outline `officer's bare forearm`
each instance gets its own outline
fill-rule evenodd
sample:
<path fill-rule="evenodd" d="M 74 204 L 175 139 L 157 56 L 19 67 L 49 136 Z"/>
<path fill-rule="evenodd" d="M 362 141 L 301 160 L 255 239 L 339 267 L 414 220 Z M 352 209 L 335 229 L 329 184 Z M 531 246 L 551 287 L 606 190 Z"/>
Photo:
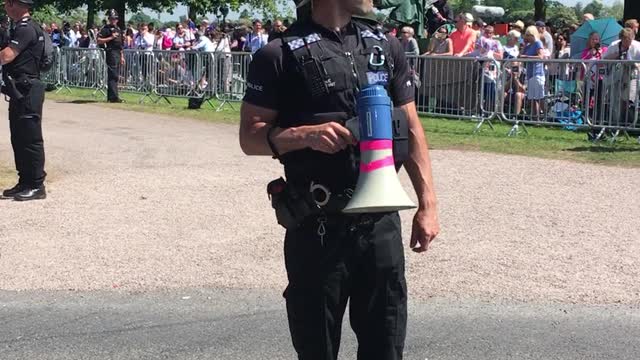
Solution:
<path fill-rule="evenodd" d="M 405 163 L 406 170 L 411 180 L 417 195 L 419 203 L 420 210 L 435 210 L 437 206 L 437 201 L 433 184 L 432 169 L 427 140 L 414 103 L 412 102 L 399 108 L 406 113 L 409 124 L 409 159 Z"/>
<path fill-rule="evenodd" d="M 19 53 L 14 49 L 10 47 L 7 47 L 1 51 L 0 52 L 0 64 L 3 65 L 13 62 Z"/>
<path fill-rule="evenodd" d="M 240 140 L 240 145 L 244 153 L 248 155 L 267 156 L 274 155 L 267 140 L 267 136 L 272 126 L 277 115 L 275 111 L 255 106 L 247 103 L 243 103 L 241 111 Z M 285 153 L 306 148 L 307 146 L 305 142 L 308 126 L 295 127 L 283 129 L 279 128 L 274 129 L 270 134 L 271 140 L 279 154 L 285 154 Z"/>

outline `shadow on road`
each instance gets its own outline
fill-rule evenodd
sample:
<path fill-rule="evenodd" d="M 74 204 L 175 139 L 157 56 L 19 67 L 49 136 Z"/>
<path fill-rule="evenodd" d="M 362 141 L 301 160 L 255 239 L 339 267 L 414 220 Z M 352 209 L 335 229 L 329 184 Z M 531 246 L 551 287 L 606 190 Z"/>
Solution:
<path fill-rule="evenodd" d="M 576 152 L 581 152 L 602 153 L 609 153 L 632 152 L 639 152 L 640 150 L 639 148 L 627 147 L 605 146 L 581 146 L 583 147 L 578 147 L 566 149 L 565 151 Z"/>
<path fill-rule="evenodd" d="M 95 100 L 75 100 L 67 101 L 59 100 L 61 101 L 56 101 L 57 103 L 68 104 L 88 104 L 103 103 L 103 101 Z"/>

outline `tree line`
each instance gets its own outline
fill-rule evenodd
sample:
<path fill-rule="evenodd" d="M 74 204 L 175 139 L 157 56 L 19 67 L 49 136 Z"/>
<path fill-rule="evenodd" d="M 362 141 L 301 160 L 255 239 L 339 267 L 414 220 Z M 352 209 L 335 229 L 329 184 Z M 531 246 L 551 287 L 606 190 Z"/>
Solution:
<path fill-rule="evenodd" d="M 123 27 L 126 22 L 132 15 L 139 14 L 142 8 L 147 8 L 154 11 L 171 13 L 179 5 L 187 6 L 189 10 L 188 17 L 194 19 L 209 13 L 236 11 L 242 6 L 246 5 L 256 12 L 261 12 L 266 15 L 271 14 L 276 14 L 278 10 L 288 0 L 41 0 L 37 0 L 34 12 L 42 17 L 53 15 L 75 17 L 82 13 L 87 18 L 82 21 L 90 27 L 103 17 L 104 12 L 109 9 L 115 9 L 120 15 L 120 26 Z"/>
<path fill-rule="evenodd" d="M 36 0 L 36 12 L 40 13 L 42 17 L 67 17 L 75 22 L 84 16 L 84 23 L 91 25 L 96 22 L 96 16 L 99 20 L 107 9 L 116 9 L 121 16 L 122 25 L 132 17 L 136 20 L 141 20 L 140 9 L 147 8 L 156 11 L 162 11 L 171 12 L 176 6 L 181 5 L 187 6 L 189 10 L 188 17 L 194 20 L 209 13 L 215 13 L 225 11 L 238 11 L 244 5 L 255 13 L 261 13 L 266 17 L 278 17 L 280 9 L 292 0 L 41 0 Z M 578 2 L 575 6 L 569 7 L 556 0 L 484 0 L 484 6 L 498 6 L 504 8 L 506 12 L 503 20 L 511 22 L 520 19 L 545 20 L 555 26 L 561 27 L 580 22 L 584 13 L 591 13 L 597 17 L 612 17 L 619 19 L 633 17 L 640 18 L 640 0 L 625 0 L 625 5 L 619 0 L 608 6 L 604 5 L 601 0 L 593 0 L 589 2 Z M 451 7 L 457 12 L 469 12 L 477 2 L 476 0 L 449 0 Z M 298 10 L 298 17 L 307 16 L 310 10 L 309 6 Z M 293 0 L 297 4 L 302 0 Z"/>

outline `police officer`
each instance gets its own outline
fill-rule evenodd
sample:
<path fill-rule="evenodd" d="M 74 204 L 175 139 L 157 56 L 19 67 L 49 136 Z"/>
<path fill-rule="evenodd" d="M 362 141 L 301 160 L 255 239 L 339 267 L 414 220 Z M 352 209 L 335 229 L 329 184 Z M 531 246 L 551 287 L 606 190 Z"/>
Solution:
<path fill-rule="evenodd" d="M 106 61 L 108 69 L 108 84 L 107 98 L 109 102 L 116 103 L 120 103 L 124 101 L 119 98 L 118 91 L 118 82 L 120 66 L 125 64 L 125 60 L 123 50 L 123 34 L 121 30 L 118 26 L 119 15 L 114 9 L 110 9 L 107 13 L 108 23 L 102 28 L 97 40 L 97 44 L 106 49 Z"/>
<path fill-rule="evenodd" d="M 4 93 L 10 97 L 9 108 L 9 115 L 11 138 L 17 172 L 19 177 L 18 184 L 10 189 L 3 191 L 3 197 L 23 201 L 47 198 L 44 183 L 46 175 L 44 170 L 45 156 L 41 123 L 45 86 L 40 80 L 40 61 L 44 53 L 44 33 L 38 24 L 33 21 L 30 15 L 30 9 L 33 4 L 33 0 L 7 0 L 4 5 L 7 15 L 15 22 L 15 27 L 11 32 L 9 45 L 0 52 L 0 62 L 3 66 Z"/>
<path fill-rule="evenodd" d="M 285 261 L 289 283 L 284 293 L 293 344 L 299 359 L 337 359 L 342 319 L 348 301 L 350 305 L 350 321 L 359 342 L 358 359 L 402 359 L 406 333 L 407 293 L 404 270 L 404 256 L 398 212 L 367 215 L 346 215 L 341 212 L 357 183 L 358 171 L 354 132 L 350 131 L 349 120 L 356 115 L 355 101 L 358 90 L 373 84 L 386 86 L 395 107 L 394 114 L 404 116 L 408 129 L 408 148 L 404 164 L 418 196 L 419 208 L 414 217 L 410 246 L 415 253 L 425 252 L 440 230 L 427 143 L 414 103 L 414 87 L 402 46 L 396 38 L 384 36 L 376 22 L 353 17 L 372 13 L 372 0 L 313 0 L 311 18 L 293 25 L 285 34 L 256 53 L 250 66 L 246 92 L 241 112 L 240 143 L 245 154 L 273 156 L 283 162 L 286 178 L 271 183 L 268 189 L 279 222 L 287 228 L 284 245 Z"/>

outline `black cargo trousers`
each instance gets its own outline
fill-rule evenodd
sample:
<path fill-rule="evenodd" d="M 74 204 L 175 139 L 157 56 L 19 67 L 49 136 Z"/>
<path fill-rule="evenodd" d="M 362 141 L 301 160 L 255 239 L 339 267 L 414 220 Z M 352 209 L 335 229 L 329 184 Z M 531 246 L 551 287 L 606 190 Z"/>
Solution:
<path fill-rule="evenodd" d="M 110 101 L 114 101 L 119 100 L 118 87 L 118 83 L 120 71 L 121 50 L 107 49 L 106 52 L 107 76 L 107 99 Z"/>
<path fill-rule="evenodd" d="M 391 360 L 402 359 L 407 319 L 407 291 L 405 277 L 405 265 L 400 221 L 398 213 L 353 216 L 340 215 L 336 218 L 328 217 L 323 231 L 319 231 L 321 218 L 313 217 L 296 229 L 287 231 L 285 242 L 285 260 L 289 283 L 284 295 L 286 299 L 289 325 L 294 347 L 300 360 L 336 360 L 340 344 L 342 319 L 348 302 L 351 326 L 358 339 L 358 360 Z M 325 233 L 322 242 L 319 232 Z"/>
<path fill-rule="evenodd" d="M 9 103 L 9 117 L 11 140 L 16 168 L 19 179 L 19 184 L 33 188 L 38 188 L 43 184 L 46 174 L 44 170 L 45 160 L 44 143 L 42 129 L 42 116 L 45 88 L 44 84 L 39 79 L 25 79 L 16 83 L 16 88 L 22 96 L 21 100 L 13 96 Z"/>

